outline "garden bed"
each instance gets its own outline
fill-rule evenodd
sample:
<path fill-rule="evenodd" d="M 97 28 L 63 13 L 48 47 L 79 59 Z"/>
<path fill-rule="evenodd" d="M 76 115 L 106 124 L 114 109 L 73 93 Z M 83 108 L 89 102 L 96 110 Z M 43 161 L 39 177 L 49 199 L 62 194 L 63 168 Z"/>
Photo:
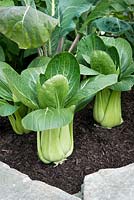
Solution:
<path fill-rule="evenodd" d="M 129 92 L 125 92 L 122 96 L 122 104 L 124 122 L 121 126 L 110 129 L 105 129 L 94 125 L 92 114 L 92 108 L 91 104 L 82 111 L 75 115 L 74 126 L 75 146 L 73 154 L 63 164 L 56 167 L 53 165 L 47 165 L 42 163 L 38 158 L 36 148 L 36 133 L 26 134 L 28 135 L 19 136 L 13 133 L 12 129 L 7 119 L 3 118 L 0 119 L 0 160 L 6 163 L 12 167 L 30 176 L 30 178 L 43 181 L 49 184 L 57 187 L 71 194 L 76 193 L 79 191 L 85 175 L 90 174 L 100 169 L 105 168 L 111 168 L 120 167 L 134 162 L 134 91 Z"/>

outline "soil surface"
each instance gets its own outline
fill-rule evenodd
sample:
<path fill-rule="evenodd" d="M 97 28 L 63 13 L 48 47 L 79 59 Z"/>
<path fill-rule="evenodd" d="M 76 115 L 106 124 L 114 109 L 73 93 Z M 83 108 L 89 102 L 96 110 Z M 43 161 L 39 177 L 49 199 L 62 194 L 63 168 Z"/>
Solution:
<path fill-rule="evenodd" d="M 91 104 L 82 111 L 75 115 L 74 126 L 74 140 L 75 146 L 73 154 L 63 164 L 56 167 L 53 165 L 46 165 L 41 162 L 38 158 L 36 151 L 36 133 L 33 133 L 21 136 L 16 135 L 12 130 L 11 126 L 6 118 L 0 118 L 0 161 L 7 163 L 10 167 L 15 168 L 20 171 L 28 175 L 33 179 L 40 180 L 45 182 L 51 185 L 58 187 L 67 192 L 71 194 L 77 193 L 79 191 L 85 175 L 95 172 L 103 168 L 114 168 L 124 166 L 133 162 L 134 162 L 134 91 L 129 92 L 124 92 L 122 96 L 122 107 L 124 123 L 120 126 L 112 129 L 105 129 L 94 125 L 94 121 L 92 115 L 92 108 Z"/>

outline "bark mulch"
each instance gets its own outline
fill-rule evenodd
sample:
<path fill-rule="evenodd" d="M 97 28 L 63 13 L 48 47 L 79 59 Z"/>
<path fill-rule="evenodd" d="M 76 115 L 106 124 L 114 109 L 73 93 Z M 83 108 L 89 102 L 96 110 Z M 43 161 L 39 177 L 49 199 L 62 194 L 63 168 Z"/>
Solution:
<path fill-rule="evenodd" d="M 71 194 L 76 193 L 79 191 L 85 175 L 95 172 L 103 168 L 114 168 L 124 166 L 133 162 L 134 162 L 134 91 L 129 92 L 124 92 L 122 96 L 122 107 L 124 123 L 120 126 L 112 129 L 105 129 L 101 127 L 94 125 L 94 121 L 92 115 L 92 108 L 91 104 L 87 106 L 84 110 L 80 112 L 75 115 L 74 126 L 74 141 L 75 145 L 73 154 L 61 165 L 54 167 L 54 165 L 46 165 L 41 162 L 38 158 L 36 151 L 36 133 L 33 133 L 21 136 L 16 135 L 12 130 L 7 118 L 0 118 L 0 161 L 7 163 L 10 167 L 15 168 L 20 171 L 28 175 L 33 179 L 39 180 L 62 189 L 63 190 Z"/>

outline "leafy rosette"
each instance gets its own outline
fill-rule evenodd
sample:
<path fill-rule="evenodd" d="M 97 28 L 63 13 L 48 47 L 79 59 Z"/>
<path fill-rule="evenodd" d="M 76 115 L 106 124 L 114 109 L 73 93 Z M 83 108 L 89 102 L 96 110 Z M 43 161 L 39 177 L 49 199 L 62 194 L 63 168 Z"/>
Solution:
<path fill-rule="evenodd" d="M 106 87 L 117 82 L 117 75 L 99 75 L 80 82 L 80 68 L 78 63 L 75 57 L 71 53 L 64 52 L 53 57 L 48 64 L 46 68 L 42 70 L 42 67 L 31 68 L 31 67 L 23 71 L 20 75 L 12 69 L 4 70 L 5 76 L 8 83 L 13 94 L 15 95 L 16 99 L 30 109 L 33 111 L 29 113 L 22 119 L 22 124 L 25 129 L 35 131 L 37 132 L 37 144 L 38 154 L 41 160 L 45 163 L 61 163 L 72 153 L 73 149 L 73 120 L 76 110 L 79 110 L 84 107 L 87 103 L 91 101 L 95 94 Z"/>
<path fill-rule="evenodd" d="M 78 47 L 77 56 L 80 62 L 85 65 L 81 65 L 81 74 L 90 76 L 94 76 L 98 74 L 102 74 L 106 75 L 115 74 L 118 76 L 118 81 L 114 84 L 97 93 L 95 99 L 94 109 L 93 111 L 94 119 L 103 126 L 109 128 L 119 125 L 123 122 L 122 118 L 121 107 L 121 92 L 130 90 L 134 84 L 134 74 L 133 76 L 134 68 L 134 63 L 132 57 L 132 50 L 130 45 L 125 39 L 119 38 L 100 37 L 93 34 L 82 39 L 79 43 Z"/>

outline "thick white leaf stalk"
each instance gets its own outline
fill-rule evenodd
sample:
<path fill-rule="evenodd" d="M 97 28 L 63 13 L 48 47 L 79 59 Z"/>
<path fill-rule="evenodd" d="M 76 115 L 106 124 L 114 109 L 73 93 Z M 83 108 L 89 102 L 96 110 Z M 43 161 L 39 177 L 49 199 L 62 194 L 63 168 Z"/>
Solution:
<path fill-rule="evenodd" d="M 38 155 L 39 157 L 43 162 L 47 164 L 52 162 L 56 164 L 56 165 L 64 163 L 62 162 L 67 159 L 67 157 L 71 155 L 73 150 L 74 145 L 73 138 L 73 122 L 71 122 L 71 123 L 63 127 L 54 129 L 51 129 L 43 131 L 38 131 L 37 134 L 37 145 Z"/>
<path fill-rule="evenodd" d="M 119 91 L 114 91 L 106 88 L 98 93 L 97 94 L 95 98 L 95 102 L 93 112 L 94 119 L 102 126 L 107 128 L 111 128 L 119 125 L 123 122 L 122 118 L 121 105 L 121 92 Z"/>

